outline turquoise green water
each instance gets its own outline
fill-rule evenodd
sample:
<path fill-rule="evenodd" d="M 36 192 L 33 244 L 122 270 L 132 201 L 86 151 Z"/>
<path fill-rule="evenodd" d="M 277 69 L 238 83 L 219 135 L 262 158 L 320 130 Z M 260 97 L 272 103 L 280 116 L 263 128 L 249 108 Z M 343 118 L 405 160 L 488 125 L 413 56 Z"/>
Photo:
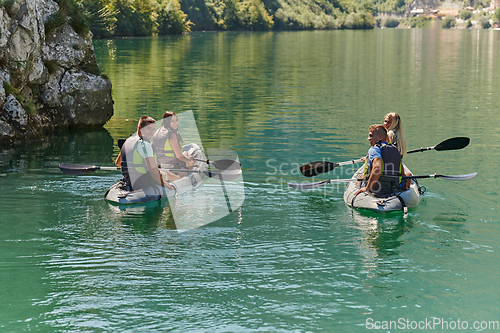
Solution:
<path fill-rule="evenodd" d="M 497 286 L 500 263 L 497 175 L 499 141 L 500 31 L 384 30 L 366 31 L 251 33 L 195 33 L 184 36 L 94 41 L 98 60 L 112 81 L 116 113 L 103 130 L 62 134 L 22 147 L 3 149 L 0 154 L 0 179 L 2 207 L 0 218 L 0 331 L 74 331 L 319 332 L 361 332 L 385 322 L 405 329 L 433 322 L 435 330 L 448 327 L 496 328 L 500 296 Z M 132 133 L 140 116 L 147 114 L 159 119 L 166 109 L 180 113 L 193 109 L 204 148 L 229 148 L 239 153 L 245 184 L 245 201 L 239 209 L 218 221 L 185 233 L 177 233 L 167 204 L 119 211 L 102 200 L 105 191 L 120 178 L 117 174 L 101 172 L 77 177 L 60 174 L 58 163 L 110 165 L 117 154 L 116 141 Z M 472 142 L 464 150 L 444 152 L 430 151 L 406 156 L 405 162 L 415 174 L 464 174 L 478 171 L 478 176 L 471 181 L 421 180 L 427 191 L 420 205 L 405 218 L 402 214 L 376 215 L 350 210 L 342 200 L 342 186 L 303 192 L 288 189 L 285 181 L 302 181 L 295 168 L 300 164 L 324 158 L 337 163 L 364 155 L 368 147 L 367 126 L 382 120 L 386 112 L 397 112 L 402 116 L 408 149 L 432 146 L 449 137 L 468 136 Z M 343 168 L 314 180 L 348 176 L 353 168 Z"/>

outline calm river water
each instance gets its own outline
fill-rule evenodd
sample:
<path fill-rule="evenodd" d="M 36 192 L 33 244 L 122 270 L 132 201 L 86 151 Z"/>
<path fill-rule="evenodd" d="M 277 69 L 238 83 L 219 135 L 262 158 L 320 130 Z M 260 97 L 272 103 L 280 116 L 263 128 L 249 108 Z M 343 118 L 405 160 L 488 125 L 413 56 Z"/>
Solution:
<path fill-rule="evenodd" d="M 63 134 L 21 147 L 3 148 L 0 153 L 1 216 L 0 220 L 0 330 L 4 332 L 37 331 L 149 332 L 153 331 L 194 332 L 362 332 L 371 328 L 431 328 L 499 328 L 500 230 L 498 177 L 499 173 L 500 31 L 406 30 L 379 29 L 370 31 L 233 33 L 197 33 L 173 37 L 100 40 L 94 42 L 99 63 L 112 81 L 116 115 L 101 130 Z M 116 142 L 132 133 L 139 117 L 146 114 L 159 119 L 165 110 L 193 111 L 204 148 L 228 148 L 237 152 L 243 168 L 245 200 L 242 206 L 224 218 L 192 231 L 177 233 L 167 204 L 118 210 L 103 201 L 104 192 L 121 177 L 114 172 L 100 172 L 85 176 L 65 176 L 57 167 L 60 162 L 111 166 L 118 152 Z M 320 159 L 339 162 L 363 156 L 368 148 L 367 126 L 382 122 L 386 112 L 397 112 L 402 116 L 408 149 L 432 146 L 452 136 L 470 136 L 471 144 L 463 150 L 442 152 L 432 151 L 408 155 L 404 160 L 414 174 L 464 174 L 478 171 L 476 179 L 461 182 L 438 179 L 421 180 L 427 191 L 420 205 L 405 217 L 399 213 L 381 216 L 349 209 L 342 200 L 342 186 L 303 192 L 288 189 L 285 182 L 305 180 L 297 172 L 297 165 Z M 353 168 L 343 168 L 314 180 L 348 176 Z"/>

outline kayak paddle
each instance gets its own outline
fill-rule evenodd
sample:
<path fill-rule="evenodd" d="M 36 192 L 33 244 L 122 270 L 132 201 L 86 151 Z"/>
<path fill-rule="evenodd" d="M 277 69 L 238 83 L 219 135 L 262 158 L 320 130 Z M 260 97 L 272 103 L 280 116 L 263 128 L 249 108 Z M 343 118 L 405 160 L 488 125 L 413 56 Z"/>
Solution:
<path fill-rule="evenodd" d="M 97 166 L 85 165 L 63 164 L 59 164 L 59 167 L 61 171 L 65 174 L 70 175 L 83 175 L 88 174 L 94 172 L 98 170 L 109 171 L 119 171 L 122 169 L 119 167 L 111 167 Z"/>
<path fill-rule="evenodd" d="M 441 151 L 452 150 L 456 150 L 464 148 L 469 144 L 470 140 L 468 137 L 454 137 L 456 138 L 451 138 L 443 141 L 432 147 L 423 148 L 407 151 L 407 153 L 421 152 L 434 149 L 434 150 Z"/>
<path fill-rule="evenodd" d="M 339 166 L 357 163 L 362 162 L 362 160 L 353 160 L 351 161 L 342 162 L 338 163 L 334 163 L 326 161 L 320 161 L 312 162 L 305 164 L 300 167 L 300 170 L 303 175 L 307 177 L 311 177 L 331 171 L 336 167 Z M 439 151 L 452 150 L 456 150 L 464 148 L 470 143 L 470 139 L 466 137 L 455 137 L 443 141 L 432 147 L 423 148 L 407 151 L 407 153 L 421 152 L 433 149 Z"/>
<path fill-rule="evenodd" d="M 234 160 L 228 159 L 224 159 L 213 161 L 212 160 L 194 159 L 195 161 L 199 161 L 204 162 L 208 164 L 212 164 L 215 168 L 222 170 L 234 170 L 241 169 L 241 164 L 238 162 Z"/>
<path fill-rule="evenodd" d="M 216 170 L 198 170 L 176 169 L 165 169 L 161 168 L 160 170 L 164 170 L 174 172 L 199 173 L 203 173 L 207 176 L 211 178 L 214 178 L 219 180 L 230 181 L 238 178 L 242 173 L 241 169 L 231 170 L 222 170 L 224 171 Z"/>
<path fill-rule="evenodd" d="M 99 170 L 106 171 L 121 171 L 121 167 L 112 167 L 98 166 L 86 165 L 64 164 L 60 164 L 59 167 L 61 171 L 65 174 L 70 175 L 85 175 Z M 174 172 L 197 173 L 204 173 L 206 176 L 220 180 L 233 180 L 239 177 L 242 173 L 241 169 L 220 171 L 218 170 L 200 170 L 178 169 L 160 169 Z"/>
<path fill-rule="evenodd" d="M 363 162 L 359 159 L 357 160 L 353 160 L 344 162 L 336 163 L 325 161 L 317 161 L 308 163 L 301 166 L 300 170 L 303 175 L 307 177 L 312 177 L 324 173 L 331 171 L 336 167 L 339 166 L 353 164 Z"/>
<path fill-rule="evenodd" d="M 448 180 L 468 180 L 473 178 L 477 175 L 477 172 L 472 173 L 463 175 L 443 175 L 433 174 L 429 175 L 411 176 L 403 176 L 400 178 L 405 179 L 412 179 L 433 178 L 440 178 Z"/>
<path fill-rule="evenodd" d="M 291 187 L 297 189 L 303 190 L 307 189 L 311 189 L 319 187 L 323 185 L 335 183 L 349 182 L 354 181 L 358 181 L 358 179 L 339 179 L 333 180 L 330 179 L 322 181 L 307 183 L 300 183 L 288 182 L 287 184 Z"/>
<path fill-rule="evenodd" d="M 321 181 L 308 183 L 299 183 L 287 182 L 288 185 L 293 188 L 302 190 L 307 189 L 311 189 L 319 187 L 323 185 L 335 183 L 349 182 L 356 181 L 361 181 L 361 179 L 339 179 L 333 180 L 330 179 Z M 468 174 L 462 175 L 440 175 L 436 174 L 426 175 L 422 175 L 402 176 L 401 179 L 411 179 L 434 178 L 440 178 L 448 180 L 468 180 L 473 178 L 478 174 L 476 172 Z M 398 176 L 390 176 L 395 178 Z"/>

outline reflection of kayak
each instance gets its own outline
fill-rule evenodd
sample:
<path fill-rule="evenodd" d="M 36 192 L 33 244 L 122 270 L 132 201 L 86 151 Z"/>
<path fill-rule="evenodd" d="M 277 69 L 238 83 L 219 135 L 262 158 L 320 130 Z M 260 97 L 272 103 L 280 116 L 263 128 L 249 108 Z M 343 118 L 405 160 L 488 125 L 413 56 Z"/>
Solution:
<path fill-rule="evenodd" d="M 388 212 L 409 209 L 415 207 L 419 204 L 421 195 L 420 185 L 413 179 L 411 185 L 408 190 L 397 192 L 393 195 L 388 197 L 376 197 L 371 193 L 367 192 L 363 192 L 356 196 L 354 194 L 360 187 L 360 182 L 352 181 L 348 183 L 344 192 L 344 200 L 347 205 L 354 208 L 366 209 L 378 212 Z M 358 179 L 362 178 L 364 171 L 364 165 L 353 175 L 352 179 Z M 405 165 L 405 171 L 409 171 Z"/>
<path fill-rule="evenodd" d="M 134 204 L 160 200 L 166 198 L 175 196 L 197 187 L 202 183 L 206 176 L 203 172 L 207 172 L 208 166 L 206 162 L 197 161 L 195 165 L 191 170 L 196 171 L 200 171 L 200 173 L 194 172 L 190 172 L 185 176 L 170 183 L 174 189 L 172 190 L 159 185 L 151 186 L 139 190 L 133 191 L 128 190 L 125 183 L 121 181 L 113 185 L 105 194 L 105 200 L 111 203 L 120 205 L 125 204 Z M 206 161 L 207 159 L 202 149 L 196 144 L 192 143 L 184 146 L 183 150 L 196 159 Z"/>

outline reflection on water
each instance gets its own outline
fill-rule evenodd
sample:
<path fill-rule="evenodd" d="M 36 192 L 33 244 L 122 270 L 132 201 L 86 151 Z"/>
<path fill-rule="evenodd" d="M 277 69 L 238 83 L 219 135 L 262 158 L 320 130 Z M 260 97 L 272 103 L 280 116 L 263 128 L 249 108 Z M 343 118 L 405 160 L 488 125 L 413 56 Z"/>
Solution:
<path fill-rule="evenodd" d="M 80 164 L 108 164 L 112 161 L 113 151 L 113 140 L 108 131 L 103 128 L 89 131 L 76 131 L 65 133 L 60 133 L 49 136 L 42 141 L 25 143 L 23 146 L 4 149 L 0 150 L 0 170 L 5 173 L 40 172 L 60 172 L 57 166 L 61 163 Z"/>
<path fill-rule="evenodd" d="M 399 212 L 382 215 L 370 212 L 351 210 L 354 223 L 353 227 L 359 231 L 359 238 L 358 242 L 359 252 L 362 257 L 363 266 L 366 270 L 368 275 L 376 274 L 379 268 L 379 264 L 389 260 L 389 256 L 395 256 L 399 255 L 398 248 L 405 244 L 400 239 L 403 235 L 411 230 L 413 222 L 411 214 L 404 216 Z M 369 273 L 374 270 L 373 274 Z"/>
<path fill-rule="evenodd" d="M 209 178 L 205 179 L 202 185 L 191 191 L 186 192 L 181 195 L 162 200 L 136 205 L 122 205 L 118 206 L 109 204 L 109 209 L 114 213 L 113 218 L 117 223 L 131 226 L 133 230 L 144 232 L 152 232 L 159 228 L 164 229 L 176 230 L 179 232 L 183 232 L 201 227 L 218 220 L 238 210 L 241 206 L 244 200 L 244 193 L 243 180 L 241 177 L 234 181 L 221 181 Z"/>
<path fill-rule="evenodd" d="M 174 218 L 168 205 L 168 201 L 155 201 L 139 205 L 117 206 L 108 203 L 109 209 L 114 213 L 113 218 L 116 222 L 131 227 L 131 230 L 142 232 L 147 234 L 155 231 L 159 228 L 164 229 L 171 229 L 175 230 L 176 226 Z"/>

